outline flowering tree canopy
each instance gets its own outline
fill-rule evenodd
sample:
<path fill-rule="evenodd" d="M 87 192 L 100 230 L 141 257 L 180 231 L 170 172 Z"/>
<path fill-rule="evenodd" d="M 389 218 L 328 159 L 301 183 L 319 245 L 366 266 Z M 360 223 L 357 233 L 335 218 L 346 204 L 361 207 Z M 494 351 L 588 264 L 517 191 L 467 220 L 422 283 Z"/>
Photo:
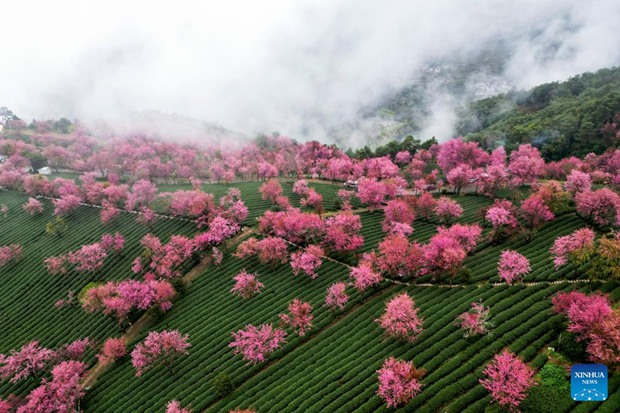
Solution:
<path fill-rule="evenodd" d="M 531 271 L 531 267 L 527 258 L 518 252 L 510 250 L 504 250 L 501 254 L 498 266 L 498 271 L 501 279 L 507 282 L 508 284 L 512 284 L 515 280 L 520 279 Z"/>
<path fill-rule="evenodd" d="M 231 291 L 234 294 L 246 299 L 248 299 L 259 293 L 264 286 L 263 284 L 258 281 L 256 274 L 252 274 L 248 273 L 244 269 L 238 274 L 234 277 L 235 284 Z"/>
<path fill-rule="evenodd" d="M 584 228 L 575 231 L 568 235 L 556 238 L 550 252 L 554 257 L 554 263 L 556 268 L 565 265 L 570 262 L 574 265 L 579 265 L 593 249 L 595 236 L 594 232 L 588 228 Z"/>
<path fill-rule="evenodd" d="M 596 224 L 600 226 L 616 226 L 620 225 L 620 196 L 613 191 L 607 188 L 603 188 L 592 192 L 588 191 L 578 193 L 575 198 L 577 210 L 583 216 L 589 218 Z"/>
<path fill-rule="evenodd" d="M 250 324 L 237 332 L 232 332 L 233 341 L 228 345 L 234 349 L 234 354 L 242 354 L 244 360 L 248 361 L 254 364 L 263 361 L 268 354 L 279 348 L 284 341 L 286 334 L 284 330 L 275 328 L 270 324 L 263 324 L 257 327 Z"/>
<path fill-rule="evenodd" d="M 314 245 L 310 245 L 303 250 L 295 252 L 296 253 L 291 254 L 291 266 L 295 275 L 298 275 L 302 271 L 313 279 L 318 276 L 315 271 L 322 263 L 322 257 L 324 253 L 321 247 Z"/>
<path fill-rule="evenodd" d="M 444 196 L 438 199 L 436 203 L 435 209 L 435 213 L 440 222 L 448 225 L 455 219 L 461 217 L 463 213 L 463 209 L 458 202 L 454 200 Z"/>
<path fill-rule="evenodd" d="M 346 292 L 346 284 L 343 282 L 338 282 L 331 285 L 328 289 L 326 299 L 326 304 L 329 308 L 333 310 L 337 309 L 343 311 L 349 298 Z"/>
<path fill-rule="evenodd" d="M 535 371 L 508 350 L 504 350 L 501 354 L 496 355 L 491 363 L 487 365 L 483 373 L 487 377 L 480 380 L 481 385 L 490 392 L 493 398 L 499 405 L 507 408 L 512 411 L 516 411 L 521 403 L 526 397 L 526 393 L 529 388 L 535 385 L 533 377 Z"/>
<path fill-rule="evenodd" d="M 397 359 L 390 357 L 377 372 L 378 374 L 379 388 L 377 393 L 387 404 L 388 408 L 406 404 L 421 391 L 422 384 L 419 380 L 422 374 L 421 371 L 416 370 L 412 362 Z"/>
<path fill-rule="evenodd" d="M 183 335 L 177 330 L 166 330 L 159 332 L 150 332 L 144 341 L 138 344 L 131 353 L 132 360 L 132 364 L 136 370 L 136 376 L 139 377 L 147 370 L 156 365 L 160 364 L 166 366 L 170 371 L 173 365 L 179 357 L 188 353 L 188 349 L 191 345 L 188 340 L 189 335 Z"/>
<path fill-rule="evenodd" d="M 394 297 L 387 303 L 385 312 L 380 318 L 376 320 L 389 336 L 399 339 L 410 341 L 414 341 L 417 336 L 422 330 L 422 319 L 418 314 L 412 298 L 405 292 Z"/>
<path fill-rule="evenodd" d="M 310 303 L 302 301 L 298 299 L 294 299 L 289 305 L 288 308 L 289 314 L 279 314 L 280 319 L 284 324 L 292 327 L 297 330 L 300 336 L 304 336 L 306 331 L 311 328 L 313 319 L 312 310 L 313 309 Z"/>
<path fill-rule="evenodd" d="M 370 287 L 377 285 L 381 282 L 382 278 L 380 274 L 376 272 L 369 265 L 363 264 L 350 270 L 350 276 L 353 280 L 353 284 L 356 289 L 360 291 L 363 291 Z"/>
<path fill-rule="evenodd" d="M 46 367 L 48 362 L 54 357 L 54 351 L 40 346 L 37 340 L 24 345 L 19 351 L 12 350 L 9 356 L 0 354 L 0 377 L 10 380 L 13 384 L 22 379 L 32 376 Z"/>
<path fill-rule="evenodd" d="M 461 328 L 465 330 L 464 337 L 467 338 L 472 335 L 485 334 L 489 331 L 491 324 L 488 320 L 490 309 L 481 303 L 473 302 L 469 311 L 461 314 L 458 318 L 457 323 Z"/>

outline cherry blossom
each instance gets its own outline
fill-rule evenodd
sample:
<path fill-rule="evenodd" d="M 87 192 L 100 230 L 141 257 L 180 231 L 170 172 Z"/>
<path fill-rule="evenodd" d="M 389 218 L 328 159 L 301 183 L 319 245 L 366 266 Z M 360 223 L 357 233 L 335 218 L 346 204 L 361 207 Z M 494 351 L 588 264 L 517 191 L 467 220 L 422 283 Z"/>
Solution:
<path fill-rule="evenodd" d="M 479 380 L 483 387 L 489 391 L 494 399 L 500 406 L 508 408 L 512 411 L 516 411 L 521 403 L 526 397 L 526 393 L 528 389 L 536 384 L 533 378 L 534 370 L 508 350 L 504 350 L 501 354 L 496 355 L 491 363 L 487 365 L 483 372 L 486 378 Z"/>
<path fill-rule="evenodd" d="M 376 320 L 389 336 L 399 339 L 413 342 L 422 330 L 422 318 L 418 315 L 418 311 L 414 304 L 413 299 L 405 292 L 394 297 L 388 302 L 384 313 L 380 318 Z"/>
<path fill-rule="evenodd" d="M 421 391 L 422 385 L 419 380 L 423 373 L 416 369 L 412 362 L 397 359 L 391 357 L 384 362 L 381 368 L 377 371 L 378 375 L 379 387 L 377 394 L 386 401 L 388 408 L 406 404 Z"/>
<path fill-rule="evenodd" d="M 515 281 L 522 278 L 531 271 L 531 267 L 527 258 L 518 252 L 510 250 L 504 250 L 501 254 L 498 266 L 498 271 L 501 279 L 505 281 L 509 284 L 511 284 Z"/>
<path fill-rule="evenodd" d="M 233 339 L 229 346 L 234 349 L 234 354 L 242 354 L 244 360 L 248 361 L 254 364 L 264 361 L 266 356 L 275 350 L 279 348 L 284 341 L 287 333 L 281 329 L 275 328 L 270 324 L 263 324 L 257 327 L 252 325 L 248 325 L 243 329 L 232 333 Z"/>
<path fill-rule="evenodd" d="M 289 314 L 280 314 L 279 317 L 283 324 L 290 326 L 297 330 L 299 336 L 304 336 L 307 330 L 311 328 L 313 319 L 312 310 L 313 309 L 310 303 L 302 301 L 298 299 L 294 299 L 288 306 L 288 310 Z"/>
<path fill-rule="evenodd" d="M 295 275 L 297 275 L 302 271 L 307 275 L 314 279 L 318 276 L 315 271 L 322 263 L 322 257 L 324 253 L 321 247 L 314 245 L 310 245 L 303 250 L 295 252 L 296 253 L 291 254 L 291 266 Z"/>
<path fill-rule="evenodd" d="M 235 282 L 235 286 L 231 290 L 232 293 L 246 299 L 248 299 L 259 293 L 264 286 L 263 284 L 258 281 L 256 274 L 252 274 L 248 273 L 244 270 L 243 270 L 233 278 Z"/>
<path fill-rule="evenodd" d="M 488 320 L 490 309 L 481 303 L 473 302 L 470 310 L 458 316 L 457 324 L 465 330 L 464 337 L 467 338 L 472 335 L 485 334 L 489 331 L 491 324 Z"/>
<path fill-rule="evenodd" d="M 139 377 L 147 370 L 158 364 L 164 365 L 172 373 L 172 367 L 178 358 L 183 355 L 188 354 L 188 349 L 191 345 L 188 340 L 189 336 L 181 334 L 178 330 L 165 330 L 160 332 L 150 332 L 144 341 L 138 344 L 131 353 L 133 367 L 136 369 L 136 376 Z"/>
<path fill-rule="evenodd" d="M 326 304 L 329 308 L 333 310 L 337 309 L 341 311 L 345 309 L 346 303 L 348 302 L 349 298 L 346 292 L 346 284 L 343 282 L 338 282 L 331 285 L 328 289 L 326 299 Z"/>

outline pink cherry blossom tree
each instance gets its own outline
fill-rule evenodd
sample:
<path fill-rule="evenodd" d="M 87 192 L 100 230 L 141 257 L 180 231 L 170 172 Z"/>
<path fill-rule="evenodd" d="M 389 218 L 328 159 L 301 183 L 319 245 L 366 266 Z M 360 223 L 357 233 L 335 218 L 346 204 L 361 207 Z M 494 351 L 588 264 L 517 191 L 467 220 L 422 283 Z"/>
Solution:
<path fill-rule="evenodd" d="M 118 232 L 115 232 L 115 234 L 106 234 L 102 235 L 100 244 L 103 249 L 108 252 L 113 252 L 117 254 L 117 255 L 121 255 L 122 251 L 124 247 L 125 241 L 124 237 Z"/>
<path fill-rule="evenodd" d="M 305 179 L 300 179 L 295 182 L 293 186 L 293 193 L 302 196 L 306 195 L 309 190 L 308 183 Z"/>
<path fill-rule="evenodd" d="M 70 252 L 67 256 L 67 261 L 71 264 L 73 264 L 75 270 L 81 273 L 92 272 L 96 272 L 100 270 L 104 263 L 107 253 L 100 243 L 95 243 L 93 244 L 85 245 L 75 252 Z"/>
<path fill-rule="evenodd" d="M 521 403 L 526 397 L 527 390 L 536 384 L 533 378 L 534 370 L 508 350 L 504 350 L 501 354 L 496 355 L 491 363 L 487 365 L 483 372 L 486 378 L 479 380 L 483 387 L 490 392 L 494 400 L 501 406 L 507 408 L 512 411 L 516 411 Z"/>
<path fill-rule="evenodd" d="M 323 240 L 323 245 L 330 250 L 339 253 L 343 253 L 356 251 L 364 245 L 364 238 L 358 233 L 362 229 L 361 218 L 359 215 L 348 212 L 343 212 L 330 217 L 325 220 L 325 236 Z"/>
<path fill-rule="evenodd" d="M 412 362 L 397 359 L 391 357 L 385 360 L 381 368 L 377 371 L 378 375 L 379 387 L 377 393 L 387 404 L 388 408 L 395 407 L 406 404 L 418 394 L 419 394 L 423 385 L 420 381 L 423 371 L 416 369 Z"/>
<path fill-rule="evenodd" d="M 491 165 L 487 167 L 485 171 L 478 174 L 477 188 L 479 192 L 492 198 L 496 195 L 498 191 L 509 186 L 509 174 L 505 166 L 503 165 Z"/>
<path fill-rule="evenodd" d="M 232 333 L 233 339 L 229 346 L 234 349 L 234 354 L 242 354 L 243 359 L 251 363 L 256 364 L 265 360 L 266 356 L 275 350 L 280 348 L 286 337 L 286 333 L 283 329 L 275 328 L 270 324 L 263 324 L 257 327 L 252 325 L 248 325 L 243 329 Z"/>
<path fill-rule="evenodd" d="M 343 282 L 338 282 L 333 284 L 328 288 L 326 298 L 326 304 L 332 311 L 337 309 L 341 311 L 344 310 L 349 299 L 349 297 L 346 292 L 346 284 Z"/>
<path fill-rule="evenodd" d="M 232 293 L 243 298 L 248 299 L 259 293 L 264 286 L 263 284 L 258 281 L 256 274 L 247 273 L 245 269 L 238 274 L 233 278 L 235 282 L 234 286 L 231 290 Z"/>
<path fill-rule="evenodd" d="M 538 149 L 529 144 L 523 144 L 518 147 L 518 149 L 510 154 L 509 168 L 510 172 L 516 179 L 518 184 L 532 182 L 542 175 L 545 167 L 545 163 Z"/>
<path fill-rule="evenodd" d="M 71 215 L 77 208 L 82 200 L 78 196 L 72 195 L 66 195 L 57 199 L 53 199 L 52 202 L 55 208 L 54 210 L 54 214 L 59 216 L 62 215 Z"/>
<path fill-rule="evenodd" d="M 473 168 L 487 165 L 490 159 L 490 155 L 480 148 L 478 142 L 466 142 L 460 136 L 456 139 L 452 139 L 439 145 L 439 150 L 437 154 L 437 163 L 445 174 L 457 166 L 462 164 L 467 165 Z"/>
<path fill-rule="evenodd" d="M 178 330 L 165 330 L 160 332 L 150 332 L 144 341 L 138 344 L 131 353 L 133 367 L 136 369 L 136 376 L 139 377 L 147 370 L 157 365 L 162 365 L 166 367 L 172 375 L 174 373 L 172 368 L 180 357 L 189 353 L 188 349 L 191 345 L 188 340 L 190 336 L 181 334 Z"/>
<path fill-rule="evenodd" d="M 574 292 L 571 294 L 560 293 L 551 301 L 554 305 L 554 311 L 563 313 L 569 318 L 568 331 L 578 335 L 580 340 L 587 340 L 601 322 L 611 315 L 613 311 L 611 306 L 607 298 L 599 293 L 596 293 L 589 296 L 579 292 Z"/>
<path fill-rule="evenodd" d="M 376 320 L 385 331 L 388 336 L 411 342 L 415 340 L 422 330 L 423 319 L 418 315 L 418 311 L 414 304 L 413 299 L 406 293 L 398 294 L 388 302 L 384 313 L 380 318 Z"/>
<path fill-rule="evenodd" d="M 546 222 L 550 221 L 554 219 L 554 214 L 539 196 L 533 194 L 522 202 L 519 209 L 519 214 L 522 222 L 527 231 L 526 236 L 528 241 L 531 239 L 534 229 Z"/>
<path fill-rule="evenodd" d="M 32 216 L 43 213 L 43 205 L 41 202 L 34 198 L 29 198 L 27 203 L 26 203 L 22 206 L 24 210 L 25 211 Z"/>
<path fill-rule="evenodd" d="M 465 251 L 467 253 L 474 251 L 482 233 L 482 228 L 477 224 L 468 225 L 460 224 L 455 224 L 450 227 L 437 227 L 438 235 L 450 237 L 454 239 Z"/>
<path fill-rule="evenodd" d="M 142 179 L 137 181 L 132 187 L 132 192 L 127 196 L 126 207 L 129 210 L 134 210 L 139 209 L 143 207 L 148 207 L 150 203 L 154 201 L 157 197 L 157 189 L 156 185 L 152 183 L 147 180 Z"/>
<path fill-rule="evenodd" d="M 400 165 L 404 165 L 410 162 L 412 156 L 410 152 L 405 150 L 404 151 L 400 151 L 396 154 L 394 158 L 396 163 Z"/>
<path fill-rule="evenodd" d="M 576 268 L 588 258 L 589 254 L 594 250 L 594 244 L 595 234 L 590 228 L 582 228 L 568 235 L 556 238 L 550 252 L 554 257 L 554 263 L 556 268 L 570 263 Z"/>
<path fill-rule="evenodd" d="M 38 341 L 33 341 L 26 344 L 18 351 L 12 350 L 8 356 L 0 353 L 0 377 L 13 383 L 32 376 L 37 373 L 46 368 L 48 364 L 54 355 L 54 351 L 40 346 Z"/>
<path fill-rule="evenodd" d="M 387 232 L 391 231 L 395 223 L 405 224 L 411 226 L 415 218 L 414 213 L 407 202 L 399 199 L 388 201 L 388 202 L 384 210 L 385 217 L 382 226 L 383 231 Z"/>
<path fill-rule="evenodd" d="M 341 189 L 337 191 L 337 196 L 341 203 L 342 204 L 341 209 L 345 210 L 346 211 L 351 209 L 352 208 L 351 203 L 351 199 L 355 194 L 355 192 L 350 190 Z"/>
<path fill-rule="evenodd" d="M 108 338 L 104 343 L 99 354 L 97 356 L 100 363 L 109 363 L 114 361 L 123 357 L 127 354 L 125 343 L 122 338 Z"/>
<path fill-rule="evenodd" d="M 612 308 L 608 298 L 598 293 L 589 295 L 576 291 L 572 291 L 567 293 L 561 292 L 552 297 L 553 311 L 567 316 L 569 321 L 567 330 L 577 335 L 577 341 L 583 341 L 587 342 L 586 350 L 590 360 L 596 363 L 603 363 L 614 367 L 620 364 L 620 316 L 620 310 Z"/>
<path fill-rule="evenodd" d="M 616 368 L 620 363 L 620 351 L 617 350 L 620 348 L 620 312 L 617 308 L 608 316 L 604 318 L 597 324 L 595 329 L 590 334 L 588 338 L 589 339 L 586 351 L 589 355 L 589 359 L 595 363 L 601 363 Z"/>
<path fill-rule="evenodd" d="M 511 201 L 502 201 L 496 200 L 494 205 L 490 207 L 487 211 L 485 215 L 485 219 L 490 222 L 492 226 L 496 229 L 502 227 L 514 228 L 518 225 L 518 221 L 516 219 L 514 215 L 514 208 L 510 202 Z"/>
<path fill-rule="evenodd" d="M 616 226 L 620 225 L 620 196 L 613 191 L 607 188 L 603 188 L 592 192 L 580 192 L 575 197 L 576 206 L 579 214 L 590 219 L 596 224 L 603 227 L 610 226 Z"/>
<path fill-rule="evenodd" d="M 285 211 L 274 212 L 268 210 L 259 220 L 259 229 L 263 234 L 272 235 L 283 238 L 292 243 L 305 245 L 312 244 L 316 244 L 323 239 L 325 232 L 325 223 L 318 215 L 310 213 L 304 213 L 294 207 Z"/>
<path fill-rule="evenodd" d="M 191 409 L 182 408 L 180 402 L 175 400 L 168 402 L 165 413 L 192 413 Z"/>
<path fill-rule="evenodd" d="M 447 272 L 450 276 L 450 281 L 456 275 L 467 255 L 467 251 L 458 239 L 451 234 L 447 233 L 440 233 L 431 237 L 430 241 L 422 247 L 424 266 L 422 270 L 423 274 L 427 273 L 430 274 L 443 272 Z"/>
<path fill-rule="evenodd" d="M 94 342 L 88 338 L 83 338 L 62 346 L 55 351 L 54 358 L 54 363 L 57 363 L 61 361 L 72 360 L 79 360 L 83 358 L 85 353 L 89 348 L 94 347 Z"/>
<path fill-rule="evenodd" d="M 170 309 L 172 305 L 171 301 L 175 294 L 175 290 L 169 282 L 152 280 L 146 281 L 127 280 L 119 282 L 109 282 L 90 288 L 86 293 L 82 299 L 82 305 L 85 310 L 89 312 L 93 312 L 100 311 L 104 314 L 115 318 L 121 324 L 126 321 L 131 311 L 134 310 L 144 311 L 154 306 L 158 306 L 161 311 L 166 311 Z"/>
<path fill-rule="evenodd" d="M 463 209 L 458 202 L 454 200 L 444 196 L 442 196 L 437 200 L 435 208 L 435 213 L 440 223 L 447 225 L 449 225 L 453 220 L 461 217 L 463 213 Z"/>
<path fill-rule="evenodd" d="M 509 284 L 511 284 L 517 280 L 522 280 L 523 277 L 531 271 L 530 263 L 526 257 L 516 251 L 508 250 L 504 250 L 501 254 L 498 266 L 498 270 L 500 278 Z"/>
<path fill-rule="evenodd" d="M 422 193 L 417 199 L 415 203 L 415 213 L 420 217 L 426 221 L 428 221 L 435 212 L 437 206 L 437 202 L 433 196 L 429 193 Z"/>
<path fill-rule="evenodd" d="M 12 244 L 7 246 L 0 246 L 0 268 L 10 264 L 19 262 L 21 260 L 23 253 L 23 249 L 21 245 L 16 244 Z"/>
<path fill-rule="evenodd" d="M 304 336 L 307 330 L 311 328 L 313 317 L 312 312 L 313 308 L 310 303 L 302 301 L 298 299 L 294 299 L 288 306 L 288 314 L 285 313 L 278 315 L 282 323 L 291 327 L 297 330 L 299 336 Z"/>
<path fill-rule="evenodd" d="M 18 413 L 61 413 L 77 411 L 79 400 L 84 396 L 85 391 L 81 381 L 88 367 L 84 362 L 70 360 L 62 362 L 52 369 L 52 380 L 48 380 L 44 379 L 41 385 L 30 392 L 25 401 L 17 410 Z"/>
<path fill-rule="evenodd" d="M 511 202 L 506 200 L 497 200 L 496 198 L 494 205 L 487 209 L 485 216 L 485 220 L 492 224 L 493 229 L 491 233 L 491 239 L 495 241 L 499 241 L 507 237 L 512 234 L 519 224 L 515 216 L 516 215 L 516 211 Z"/>
<path fill-rule="evenodd" d="M 57 257 L 49 257 L 44 260 L 44 263 L 48 272 L 52 275 L 62 275 L 66 274 L 68 270 L 67 267 L 67 261 L 66 256 L 61 256 Z"/>
<path fill-rule="evenodd" d="M 313 208 L 317 213 L 317 214 L 321 215 L 323 211 L 323 196 L 314 189 L 310 188 L 300 199 L 300 204 L 301 206 Z"/>
<path fill-rule="evenodd" d="M 204 250 L 211 246 L 215 246 L 223 244 L 226 240 L 236 234 L 240 230 L 240 226 L 235 222 L 220 215 L 217 215 L 211 222 L 207 231 L 197 235 L 194 239 L 195 247 L 200 250 Z"/>
<path fill-rule="evenodd" d="M 592 182 L 590 175 L 586 172 L 582 172 L 576 169 L 573 169 L 567 178 L 564 184 L 564 188 L 573 195 L 580 192 L 586 192 L 590 191 Z"/>
<path fill-rule="evenodd" d="M 147 207 L 144 206 L 140 208 L 137 219 L 135 220 L 140 224 L 150 226 L 152 226 L 157 219 L 157 216 L 153 210 Z"/>
<path fill-rule="evenodd" d="M 271 179 L 260 186 L 259 191 L 263 200 L 269 200 L 273 204 L 277 204 L 276 199 L 282 195 L 282 187 L 277 179 Z"/>
<path fill-rule="evenodd" d="M 362 203 L 367 205 L 369 210 L 373 210 L 378 208 L 387 200 L 388 194 L 388 190 L 383 182 L 380 182 L 375 179 L 364 178 L 360 180 L 358 185 L 357 196 Z"/>
<path fill-rule="evenodd" d="M 464 187 L 468 184 L 470 179 L 474 178 L 476 174 L 473 169 L 469 166 L 464 164 L 460 164 L 453 168 L 446 174 L 446 178 L 449 184 L 454 188 L 454 192 L 458 195 Z"/>
<path fill-rule="evenodd" d="M 181 277 L 181 272 L 177 269 L 185 262 L 192 257 L 195 251 L 195 242 L 187 237 L 176 235 L 171 236 L 169 242 L 163 245 L 159 239 L 151 234 L 147 234 L 142 238 L 141 243 L 145 248 L 144 258 L 148 264 L 148 269 L 154 276 L 167 279 Z"/>
<path fill-rule="evenodd" d="M 488 320 L 490 309 L 484 306 L 482 302 L 472 302 L 470 310 L 460 315 L 457 320 L 457 324 L 464 330 L 464 337 L 467 338 L 473 335 L 483 335 L 489 332 L 492 325 Z"/>
<path fill-rule="evenodd" d="M 401 277 L 405 277 L 411 275 L 417 275 L 417 272 L 421 269 L 423 262 L 421 246 L 415 242 L 409 242 L 406 236 L 398 234 L 391 234 L 378 244 L 379 254 L 375 262 L 375 267 L 388 276 Z"/>
<path fill-rule="evenodd" d="M 297 275 L 302 272 L 314 279 L 319 275 L 314 271 L 322 264 L 322 259 L 324 252 L 321 247 L 314 245 L 310 245 L 303 250 L 295 252 L 291 255 L 291 266 L 295 275 Z"/>
<path fill-rule="evenodd" d="M 370 265 L 362 264 L 356 267 L 355 267 L 350 270 L 350 276 L 353 280 L 353 285 L 358 291 L 362 292 L 371 287 L 379 284 L 382 280 L 380 273 L 374 271 Z"/>

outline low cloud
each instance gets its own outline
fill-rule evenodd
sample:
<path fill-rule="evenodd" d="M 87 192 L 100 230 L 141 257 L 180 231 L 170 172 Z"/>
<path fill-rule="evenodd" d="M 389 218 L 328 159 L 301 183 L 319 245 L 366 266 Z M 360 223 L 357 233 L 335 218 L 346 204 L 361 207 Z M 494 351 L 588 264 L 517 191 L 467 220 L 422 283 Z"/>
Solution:
<path fill-rule="evenodd" d="M 3 5 L 3 20 L 0 30 L 3 43 L 0 71 L 0 103 L 25 118 L 71 117 L 89 120 L 110 119 L 132 112 L 153 109 L 213 122 L 247 135 L 275 131 L 302 140 L 314 138 L 358 146 L 377 125 L 368 126 L 368 112 L 384 98 L 419 79 L 429 65 L 485 57 L 484 50 L 501 50 L 503 61 L 495 73 L 473 73 L 465 86 L 468 94 L 481 95 L 508 87 L 526 88 L 542 82 L 565 79 L 574 74 L 620 64 L 620 33 L 615 26 L 620 7 L 617 0 L 571 1 L 498 0 L 413 2 L 409 1 L 334 0 L 201 2 L 197 1 L 153 2 L 146 1 L 90 3 L 75 1 L 24 1 Z M 463 97 L 442 92 L 427 96 L 428 108 L 420 136 L 444 139 L 451 136 L 455 107 Z"/>

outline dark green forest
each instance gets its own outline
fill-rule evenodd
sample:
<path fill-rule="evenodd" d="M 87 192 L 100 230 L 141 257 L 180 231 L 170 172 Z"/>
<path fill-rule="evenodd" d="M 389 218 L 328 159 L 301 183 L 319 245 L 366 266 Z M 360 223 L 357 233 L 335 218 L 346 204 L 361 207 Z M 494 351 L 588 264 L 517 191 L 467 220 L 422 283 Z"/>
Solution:
<path fill-rule="evenodd" d="M 460 119 L 456 127 L 457 134 L 480 143 L 483 148 L 491 148 L 504 144 L 508 152 L 523 143 L 530 143 L 539 148 L 546 160 L 557 160 L 569 156 L 581 157 L 590 152 L 600 153 L 618 145 L 617 130 L 612 124 L 614 116 L 620 112 L 620 68 L 600 69 L 595 73 L 586 73 L 572 77 L 566 81 L 541 84 L 528 91 L 513 92 L 473 102 L 460 113 Z"/>

